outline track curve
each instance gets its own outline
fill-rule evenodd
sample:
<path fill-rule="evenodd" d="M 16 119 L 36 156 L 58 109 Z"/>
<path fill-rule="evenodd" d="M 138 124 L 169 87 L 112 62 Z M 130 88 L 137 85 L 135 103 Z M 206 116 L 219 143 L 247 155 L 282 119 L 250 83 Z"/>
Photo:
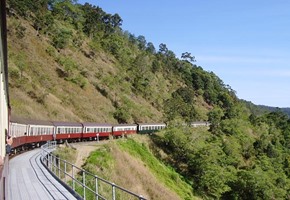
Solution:
<path fill-rule="evenodd" d="M 14 199 L 29 200 L 33 199 L 50 200 L 63 200 L 67 199 L 71 200 L 76 199 L 73 195 L 62 186 L 47 170 L 40 162 L 40 155 L 41 149 L 36 149 L 29 151 L 15 157 L 9 161 L 9 174 L 8 199 Z"/>

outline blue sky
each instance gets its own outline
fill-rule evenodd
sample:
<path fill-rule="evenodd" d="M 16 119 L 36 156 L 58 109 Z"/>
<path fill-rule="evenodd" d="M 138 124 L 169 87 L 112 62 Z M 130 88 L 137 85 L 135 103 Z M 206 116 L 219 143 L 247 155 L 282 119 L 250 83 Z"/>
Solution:
<path fill-rule="evenodd" d="M 239 98 L 251 101 L 256 104 L 278 107 L 290 107 L 290 91 L 288 87 L 290 86 L 290 0 L 245 0 L 241 1 L 223 0 L 218 1 L 210 0 L 206 1 L 190 0 L 148 0 L 144 1 L 124 0 L 79 0 L 78 2 L 82 4 L 86 2 L 101 7 L 105 12 L 113 14 L 118 13 L 123 20 L 122 30 L 127 30 L 136 36 L 142 35 L 158 49 L 160 43 L 166 44 L 168 48 L 174 52 L 179 59 L 183 52 L 189 52 L 196 57 L 196 64 L 203 67 L 207 71 L 212 71 L 222 79 L 224 83 L 229 85 L 236 91 Z"/>

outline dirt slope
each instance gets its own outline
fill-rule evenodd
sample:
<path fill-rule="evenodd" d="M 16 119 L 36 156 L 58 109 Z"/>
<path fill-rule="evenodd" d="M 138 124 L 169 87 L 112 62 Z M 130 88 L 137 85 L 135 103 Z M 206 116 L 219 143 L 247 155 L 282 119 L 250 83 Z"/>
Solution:
<path fill-rule="evenodd" d="M 139 160 L 138 160 L 127 153 L 122 151 L 114 145 L 112 145 L 112 150 L 115 161 L 115 168 L 112 174 L 113 180 L 109 180 L 138 194 L 142 194 L 143 196 L 149 199 L 164 200 L 176 200 L 180 199 L 175 193 L 171 191 L 158 181 L 145 165 Z M 103 145 L 109 141 L 104 142 L 95 142 L 77 143 L 72 145 L 77 149 L 77 158 L 76 165 L 81 167 L 91 152 L 97 149 L 99 145 Z"/>

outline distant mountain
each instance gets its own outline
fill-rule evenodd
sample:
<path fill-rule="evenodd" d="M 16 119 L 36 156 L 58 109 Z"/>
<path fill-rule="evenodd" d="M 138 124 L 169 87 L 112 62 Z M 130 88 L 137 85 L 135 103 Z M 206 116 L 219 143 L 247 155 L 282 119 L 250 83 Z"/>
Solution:
<path fill-rule="evenodd" d="M 263 105 L 256 105 L 249 101 L 243 100 L 242 101 L 246 106 L 247 107 L 248 107 L 251 112 L 256 115 L 260 115 L 268 112 L 272 112 L 279 111 L 279 110 L 283 112 L 289 116 L 290 118 L 290 108 L 284 108 L 274 107 Z"/>
<path fill-rule="evenodd" d="M 282 108 L 280 109 L 290 117 L 290 108 L 288 107 L 286 108 Z"/>

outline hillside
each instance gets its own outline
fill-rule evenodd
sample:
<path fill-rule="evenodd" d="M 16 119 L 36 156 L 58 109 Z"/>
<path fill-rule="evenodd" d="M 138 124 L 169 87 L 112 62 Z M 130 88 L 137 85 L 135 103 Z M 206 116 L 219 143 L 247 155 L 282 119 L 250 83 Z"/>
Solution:
<path fill-rule="evenodd" d="M 83 167 L 87 170 L 102 177 L 128 189 L 138 194 L 142 194 L 145 198 L 150 199 L 166 200 L 169 199 L 173 200 L 184 199 L 200 199 L 194 195 L 189 184 L 185 182 L 183 178 L 178 173 L 155 158 L 150 147 L 152 143 L 150 139 L 147 135 L 134 135 L 128 139 L 110 140 L 98 142 L 92 142 L 76 143 L 72 145 L 76 151 L 68 148 L 64 145 L 57 149 L 57 155 L 75 164 L 79 167 Z M 102 196 L 110 199 L 111 193 L 110 189 L 107 191 L 100 186 Z M 88 192 L 87 199 L 94 199 Z M 118 199 L 128 199 L 123 196 L 119 196 Z"/>
<path fill-rule="evenodd" d="M 186 121 L 207 120 L 207 114 L 213 105 L 222 103 L 226 101 L 235 101 L 235 95 L 214 73 L 205 71 L 200 67 L 193 64 L 193 57 L 189 52 L 184 53 L 182 59 L 178 59 L 173 52 L 169 50 L 165 44 L 160 44 L 158 52 L 151 42 L 147 42 L 144 36 L 136 36 L 121 29 L 122 19 L 116 14 L 112 15 L 105 12 L 100 8 L 88 4 L 84 5 L 74 4 L 69 1 L 50 1 L 49 7 L 54 9 L 48 10 L 46 5 L 32 3 L 28 0 L 24 1 L 10 0 L 8 4 L 8 36 L 10 87 L 12 111 L 12 115 L 27 118 L 34 118 L 46 120 L 116 122 L 123 123 L 157 121 L 167 121 L 177 117 L 186 118 Z M 92 25 L 87 21 L 92 17 L 98 17 Z M 178 105 L 181 109 L 171 112 Z M 57 7 L 67 8 L 66 12 Z M 76 14 L 83 17 L 75 18 Z M 86 16 L 91 12 L 92 16 Z"/>
<path fill-rule="evenodd" d="M 290 121 L 288 116 L 279 109 L 269 110 L 238 99 L 233 89 L 212 72 L 205 71 L 201 66 L 197 66 L 191 53 L 185 51 L 179 59 L 163 42 L 157 48 L 143 36 L 137 36 L 127 31 L 122 31 L 122 18 L 117 14 L 107 13 L 100 8 L 89 4 L 81 5 L 71 0 L 32 1 L 28 0 L 8 0 L 9 83 L 12 111 L 12 116 L 47 120 L 106 122 L 112 123 L 167 122 L 167 128 L 159 133 L 149 136 L 151 143 L 150 152 L 164 164 L 180 174 L 170 176 L 174 180 L 178 180 L 180 176 L 190 187 L 190 191 L 205 199 L 290 199 Z M 211 122 L 209 129 L 194 129 L 185 123 L 204 120 Z M 120 144 L 119 148 L 142 160 L 143 151 L 133 152 L 130 147 Z M 171 182 L 170 178 L 161 181 L 173 190 L 180 184 Z M 116 155 L 122 156 L 116 148 Z M 154 174 L 155 179 L 160 174 Z M 92 162 L 99 162 L 96 158 Z M 129 157 L 122 159 L 128 161 Z"/>

